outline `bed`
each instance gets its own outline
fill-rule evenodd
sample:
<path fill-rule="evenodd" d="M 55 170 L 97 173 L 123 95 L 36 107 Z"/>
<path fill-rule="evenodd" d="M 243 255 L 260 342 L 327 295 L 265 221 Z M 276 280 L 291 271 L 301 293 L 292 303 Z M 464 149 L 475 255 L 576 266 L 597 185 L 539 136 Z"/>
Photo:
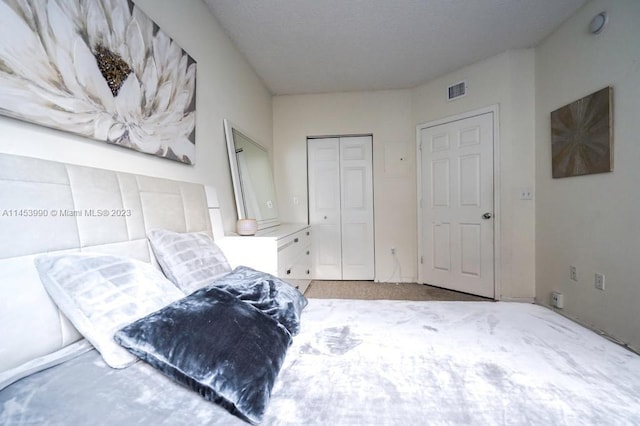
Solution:
<path fill-rule="evenodd" d="M 270 397 L 260 418 L 246 418 L 223 404 L 214 403 L 141 360 L 122 368 L 111 368 L 97 350 L 72 325 L 46 290 L 35 265 L 41 256 L 103 255 L 135 259 L 159 270 L 158 259 L 149 242 L 149 230 L 160 229 L 183 234 L 200 234 L 221 238 L 217 205 L 211 190 L 200 185 L 9 155 L 0 154 L 0 228 L 1 236 L 0 261 L 0 425 L 143 424 L 274 424 L 640 424 L 640 357 L 548 309 L 537 305 L 497 302 L 431 302 L 310 299 L 299 315 L 299 330 L 291 332 L 269 392 Z M 286 339 L 282 324 L 268 318 L 260 322 L 273 324 Z"/>

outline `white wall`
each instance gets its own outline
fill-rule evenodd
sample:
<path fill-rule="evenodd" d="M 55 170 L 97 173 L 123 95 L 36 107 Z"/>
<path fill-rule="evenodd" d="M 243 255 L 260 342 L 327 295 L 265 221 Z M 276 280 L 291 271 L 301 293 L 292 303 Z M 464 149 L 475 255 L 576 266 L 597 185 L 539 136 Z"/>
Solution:
<path fill-rule="evenodd" d="M 216 185 L 227 230 L 234 229 L 236 215 L 223 130 L 223 118 L 228 118 L 254 136 L 264 145 L 270 147 L 272 143 L 272 124 L 271 95 L 227 37 L 201 0 L 174 1 L 170 0 L 137 0 L 136 4 L 170 36 L 197 61 L 196 130 L 196 165 L 191 166 L 76 136 L 72 134 L 53 130 L 0 116 L 0 152 L 16 154 L 97 167 Z"/>
<path fill-rule="evenodd" d="M 640 180 L 640 118 L 640 2 L 636 0 L 598 0 L 588 4 L 536 48 L 536 177 L 537 197 L 536 210 L 537 272 L 536 301 L 549 305 L 550 291 L 559 290 L 565 294 L 564 313 L 640 349 L 640 240 L 638 184 Z M 614 172 L 559 179 L 551 178 L 550 112 L 608 85 L 614 86 Z M 590 35 L 586 30 L 592 17 L 603 10 L 609 14 L 609 24 L 599 36 Z M 605 274 L 605 291 L 594 289 L 594 275 L 596 271 Z M 569 281 L 569 265 L 577 266 L 578 282 Z"/>
<path fill-rule="evenodd" d="M 375 231 L 376 280 L 384 282 L 415 281 L 417 277 L 416 248 L 415 130 L 411 118 L 411 96 L 408 90 L 322 94 L 290 96 L 276 96 L 273 100 L 273 133 L 275 161 L 274 171 L 278 196 L 280 217 L 285 221 L 306 223 L 308 219 L 307 194 L 306 138 L 310 136 L 360 134 L 373 134 L 374 211 Z M 389 251 L 392 246 L 396 248 L 399 267 Z M 298 199 L 298 204 L 293 204 L 294 197 Z"/>
<path fill-rule="evenodd" d="M 498 198 L 500 202 L 497 207 L 495 219 L 499 225 L 499 234 L 496 243 L 499 255 L 496 276 L 500 298 L 510 300 L 533 300 L 535 289 L 534 258 L 535 247 L 534 238 L 534 201 L 518 199 L 522 188 L 534 188 L 534 50 L 529 49 L 506 52 L 459 70 L 415 88 L 412 92 L 413 125 L 419 124 L 493 105 L 498 104 L 500 121 L 498 149 L 500 174 L 496 176 L 498 187 Z M 446 100 L 446 86 L 462 80 L 468 81 L 468 94 L 464 97 L 450 102 Z"/>

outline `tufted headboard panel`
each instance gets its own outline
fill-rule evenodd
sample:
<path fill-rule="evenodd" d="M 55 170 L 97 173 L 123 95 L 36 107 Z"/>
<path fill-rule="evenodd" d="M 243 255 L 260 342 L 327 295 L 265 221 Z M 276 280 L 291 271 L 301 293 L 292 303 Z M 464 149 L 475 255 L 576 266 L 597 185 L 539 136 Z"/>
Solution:
<path fill-rule="evenodd" d="M 78 332 L 59 311 L 40 282 L 33 260 L 39 254 L 57 251 L 94 251 L 128 256 L 156 264 L 146 238 L 146 230 L 159 227 L 179 232 L 204 232 L 213 236 L 204 185 L 73 165 L 0 153 L 0 343 L 0 373 L 35 358 L 56 351 L 81 338 Z"/>

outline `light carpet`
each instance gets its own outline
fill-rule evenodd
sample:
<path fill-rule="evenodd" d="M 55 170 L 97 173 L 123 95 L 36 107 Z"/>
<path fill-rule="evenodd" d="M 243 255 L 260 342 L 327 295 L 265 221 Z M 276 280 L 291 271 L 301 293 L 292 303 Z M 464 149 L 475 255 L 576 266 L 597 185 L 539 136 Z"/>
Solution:
<path fill-rule="evenodd" d="M 332 299 L 388 300 L 441 301 L 490 301 L 490 299 L 423 284 L 411 283 L 384 283 L 368 281 L 313 280 L 305 292 L 305 296 L 309 298 Z"/>

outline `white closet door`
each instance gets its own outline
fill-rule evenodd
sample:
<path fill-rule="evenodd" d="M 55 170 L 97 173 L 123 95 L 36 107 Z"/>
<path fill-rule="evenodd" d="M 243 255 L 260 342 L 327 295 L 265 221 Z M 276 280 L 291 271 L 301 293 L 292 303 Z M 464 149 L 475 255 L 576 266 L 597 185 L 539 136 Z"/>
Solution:
<path fill-rule="evenodd" d="M 373 280 L 375 275 L 374 258 L 373 191 L 372 178 L 372 136 L 313 139 L 308 141 L 309 221 L 313 228 L 313 279 L 323 279 Z"/>
<path fill-rule="evenodd" d="M 350 137 L 340 138 L 341 180 L 342 254 L 342 278 L 346 280 L 374 280 L 373 205 L 372 174 L 372 139 L 369 135 L 365 137 Z"/>
<path fill-rule="evenodd" d="M 314 139 L 308 143 L 308 174 L 309 196 L 309 222 L 312 226 L 313 236 L 312 254 L 313 254 L 312 277 L 319 279 L 342 279 L 342 261 L 340 187 L 340 163 L 339 138 L 327 138 L 325 139 Z"/>

